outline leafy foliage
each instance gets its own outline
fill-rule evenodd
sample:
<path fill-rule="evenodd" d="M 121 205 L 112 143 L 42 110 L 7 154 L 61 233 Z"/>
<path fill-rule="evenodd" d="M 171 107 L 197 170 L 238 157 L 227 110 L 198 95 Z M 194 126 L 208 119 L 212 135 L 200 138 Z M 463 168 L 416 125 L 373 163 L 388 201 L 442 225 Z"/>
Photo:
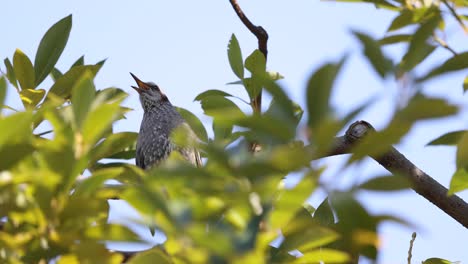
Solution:
<path fill-rule="evenodd" d="M 135 255 L 128 263 L 344 263 L 356 261 L 361 255 L 374 260 L 378 257 L 378 227 L 381 222 L 392 218 L 369 213 L 355 197 L 359 190 L 391 191 L 409 188 L 408 182 L 401 176 L 387 176 L 375 178 L 348 190 L 329 190 L 329 196 L 316 208 L 306 203 L 309 196 L 320 187 L 320 178 L 325 169 L 316 167 L 311 161 L 330 150 L 333 137 L 366 106 L 360 107 L 341 118 L 337 117 L 330 103 L 334 83 L 346 59 L 325 63 L 312 74 L 305 88 L 307 104 L 305 111 L 290 99 L 284 89 L 275 81 L 283 77 L 278 73 L 267 71 L 266 58 L 256 49 L 244 61 L 238 39 L 232 34 L 228 47 L 228 59 L 233 72 L 239 79 L 229 84 L 242 85 L 249 98 L 240 100 L 252 106 L 252 111 L 245 111 L 234 102 L 230 93 L 219 90 L 209 90 L 196 96 L 205 114 L 213 118 L 212 128 L 214 137 L 210 138 L 202 122 L 188 110 L 177 108 L 201 140 L 195 143 L 206 159 L 204 166 L 195 169 L 174 154 L 160 166 L 149 171 L 144 171 L 125 161 L 134 157 L 136 132 L 112 132 L 112 123 L 123 118 L 128 109 L 120 105 L 127 94 L 119 88 L 95 89 L 94 78 L 104 63 L 85 64 L 83 55 L 64 73 L 55 66 L 66 45 L 72 26 L 71 14 L 53 25 L 42 38 L 33 64 L 27 55 L 17 49 L 12 60 L 5 58 L 6 75 L 0 77 L 0 103 L 4 104 L 8 83 L 22 100 L 25 110 L 0 116 L 0 217 L 3 221 L 0 230 L 0 258 L 2 262 L 17 263 L 122 263 L 124 254 L 109 251 L 104 243 L 108 241 L 140 242 L 140 238 L 126 226 L 108 223 L 109 206 L 107 200 L 117 197 L 126 201 L 142 215 L 141 222 L 151 228 L 161 230 L 168 238 L 163 244 Z M 382 77 L 393 75 L 399 78 L 414 71 L 437 48 L 433 42 L 444 18 L 439 5 L 415 6 L 403 1 L 363 0 L 398 14 L 387 31 L 391 34 L 378 41 L 362 32 L 354 32 L 373 68 Z M 459 109 L 442 99 L 429 97 L 419 93 L 397 112 L 386 128 L 371 134 L 357 146 L 348 163 L 356 162 L 368 155 L 379 155 L 401 140 L 417 121 L 455 115 Z M 457 146 L 457 170 L 451 182 L 450 193 L 467 189 L 467 163 L 468 135 L 463 131 L 444 135 L 431 143 Z M 466 53 L 459 53 L 415 80 L 422 82 L 449 72 L 466 69 Z M 383 45 L 408 42 L 407 51 L 400 61 L 392 62 L 383 51 Z M 270 94 L 272 100 L 266 112 L 256 112 L 252 100 L 263 90 Z M 307 141 L 296 138 L 304 111 L 307 115 Z M 292 172 L 300 176 L 299 182 L 291 188 L 284 187 L 283 179 Z M 259 142 L 263 151 L 254 154 L 246 148 L 248 142 Z M 393 33 L 409 25 L 417 25 L 415 34 Z M 46 134 L 36 131 L 41 123 L 51 124 L 52 133 Z M 54 83 L 46 89 L 36 89 L 49 75 Z M 119 181 L 118 185 L 107 185 L 108 180 Z M 298 258 L 291 253 L 294 249 L 302 253 Z M 281 236 L 282 242 L 274 243 Z"/>

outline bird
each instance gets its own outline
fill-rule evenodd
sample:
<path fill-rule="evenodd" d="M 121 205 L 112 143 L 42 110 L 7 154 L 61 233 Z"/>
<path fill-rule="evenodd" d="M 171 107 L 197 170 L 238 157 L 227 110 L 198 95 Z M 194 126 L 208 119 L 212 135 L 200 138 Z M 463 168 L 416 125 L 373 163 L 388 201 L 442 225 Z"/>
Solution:
<path fill-rule="evenodd" d="M 137 140 L 135 157 L 137 166 L 145 170 L 149 169 L 160 164 L 160 163 L 168 158 L 172 151 L 178 151 L 186 161 L 198 167 L 202 164 L 199 151 L 195 148 L 191 146 L 178 146 L 171 138 L 171 134 L 176 128 L 183 127 L 187 133 L 187 136 L 193 140 L 197 139 L 195 134 L 188 124 L 171 103 L 168 98 L 156 84 L 152 82 L 143 82 L 130 71 L 130 74 L 136 82 L 137 86 L 130 86 L 139 93 L 139 99 L 144 112 Z"/>

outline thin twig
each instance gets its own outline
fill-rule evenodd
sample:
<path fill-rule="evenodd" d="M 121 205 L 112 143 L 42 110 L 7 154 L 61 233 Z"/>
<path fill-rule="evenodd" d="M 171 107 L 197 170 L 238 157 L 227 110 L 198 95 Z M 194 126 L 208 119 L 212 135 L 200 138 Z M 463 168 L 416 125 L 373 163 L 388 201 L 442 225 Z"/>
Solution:
<path fill-rule="evenodd" d="M 406 177 L 411 181 L 413 190 L 435 205 L 465 227 L 468 228 L 468 204 L 457 195 L 447 195 L 448 191 L 445 187 L 431 177 L 416 166 L 397 150 L 392 147 L 389 151 L 378 156 L 372 156 L 372 158 L 389 171 L 394 174 L 402 175 Z M 358 121 L 351 125 L 346 132 L 345 136 L 335 138 L 335 142 L 330 152 L 322 157 L 352 153 L 352 147 L 358 143 L 370 131 L 374 128 L 368 123 L 364 121 Z"/>
<path fill-rule="evenodd" d="M 435 41 L 442 47 L 446 49 L 450 52 L 455 56 L 459 54 L 449 46 L 448 45 L 445 41 L 438 37 L 434 35 L 433 37 L 434 41 Z"/>
<path fill-rule="evenodd" d="M 465 25 L 463 21 L 459 16 L 454 9 L 447 1 L 448 0 L 443 0 L 444 5 L 448 8 L 450 12 L 455 18 L 460 25 L 466 34 L 467 32 L 468 34 L 468 29 L 466 25 Z"/>
<path fill-rule="evenodd" d="M 408 252 L 408 256 L 407 261 L 408 259 L 408 264 L 411 264 L 412 252 L 413 247 L 415 239 L 416 239 L 416 232 L 413 232 L 412 235 L 412 239 L 410 241 L 410 246 Z"/>

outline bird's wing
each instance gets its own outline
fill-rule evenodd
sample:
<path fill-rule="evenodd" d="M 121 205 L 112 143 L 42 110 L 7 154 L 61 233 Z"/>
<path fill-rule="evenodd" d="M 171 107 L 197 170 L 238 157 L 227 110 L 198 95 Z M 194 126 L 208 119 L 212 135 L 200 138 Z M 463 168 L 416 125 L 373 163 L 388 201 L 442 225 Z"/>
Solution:
<path fill-rule="evenodd" d="M 202 162 L 201 158 L 200 153 L 198 150 L 194 149 L 195 160 L 195 164 L 197 167 L 201 167 L 202 166 Z"/>
<path fill-rule="evenodd" d="M 142 154 L 140 149 L 138 148 L 137 147 L 135 159 L 136 163 L 137 166 L 143 169 L 145 169 L 144 158 Z"/>

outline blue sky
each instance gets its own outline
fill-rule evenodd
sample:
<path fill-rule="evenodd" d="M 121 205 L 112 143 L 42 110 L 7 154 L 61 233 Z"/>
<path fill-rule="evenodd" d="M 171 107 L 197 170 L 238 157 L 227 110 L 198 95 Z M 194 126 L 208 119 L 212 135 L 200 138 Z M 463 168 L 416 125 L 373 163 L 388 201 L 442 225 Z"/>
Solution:
<path fill-rule="evenodd" d="M 131 94 L 125 104 L 135 110 L 127 115 L 127 119 L 118 123 L 115 129 L 121 131 L 138 131 L 142 114 L 137 97 L 129 86 L 134 84 L 129 71 L 146 81 L 154 81 L 160 86 L 174 104 L 189 109 L 200 117 L 209 129 L 209 118 L 204 117 L 198 103 L 193 101 L 196 95 L 207 89 L 222 89 L 245 98 L 240 86 L 224 86 L 235 79 L 227 61 L 226 46 L 232 33 L 236 33 L 245 57 L 256 48 L 256 40 L 241 23 L 227 1 L 120 1 L 58 1 L 46 0 L 38 1 L 16 0 L 2 3 L 0 58 L 11 57 L 17 47 L 33 58 L 41 37 L 52 24 L 69 14 L 73 14 L 73 26 L 68 44 L 58 64 L 58 69 L 65 70 L 79 57 L 85 53 L 85 62 L 93 63 L 108 58 L 96 80 L 97 88 L 113 86 L 122 88 Z M 337 81 L 332 100 L 339 114 L 343 114 L 374 96 L 378 99 L 358 118 L 369 121 L 377 128 L 384 127 L 403 93 L 394 80 L 381 81 L 369 66 L 361 54 L 359 44 L 350 32 L 354 30 L 363 31 L 377 38 L 382 37 L 394 14 L 388 11 L 376 9 L 372 6 L 311 0 L 281 1 L 239 1 L 244 10 L 254 23 L 262 25 L 270 34 L 268 68 L 281 73 L 286 78 L 281 82 L 293 99 L 304 107 L 305 82 L 312 71 L 328 60 L 337 60 L 346 52 L 351 56 Z M 413 251 L 414 263 L 436 256 L 452 260 L 468 261 L 466 246 L 468 231 L 414 191 L 410 190 L 389 194 L 362 193 L 359 198 L 371 212 L 395 214 L 417 225 L 418 236 Z M 468 114 L 466 108 L 459 116 L 442 120 L 421 122 L 413 128 L 397 147 L 408 158 L 443 185 L 448 186 L 454 167 L 454 149 L 445 147 L 424 147 L 426 143 L 444 132 L 467 128 Z M 367 160 L 345 171 L 339 171 L 344 157 L 334 157 L 319 161 L 331 167 L 322 180 L 339 189 L 387 172 L 372 160 Z M 382 246 L 379 263 L 406 263 L 409 240 L 413 229 L 390 223 L 381 226 Z M 421 88 L 428 94 L 448 98 L 451 102 L 467 106 L 467 96 L 462 97 L 463 74 L 453 74 L 429 83 Z M 468 39 L 453 22 L 447 25 L 447 41 L 460 51 L 467 47 Z M 428 59 L 428 65 L 433 65 L 448 57 L 449 53 L 441 49 Z M 110 217 L 117 220 L 132 212 L 114 209 Z M 385 50 L 391 56 L 400 56 L 403 51 L 401 45 Z M 319 192 L 309 199 L 316 207 L 324 196 Z M 11 92 L 7 102 L 12 105 L 20 105 L 16 96 Z M 459 194 L 468 201 L 468 192 Z M 47 88 L 51 81 L 43 83 L 41 88 Z M 139 230 L 149 239 L 149 232 Z M 424 72 L 424 66 L 417 71 Z"/>

